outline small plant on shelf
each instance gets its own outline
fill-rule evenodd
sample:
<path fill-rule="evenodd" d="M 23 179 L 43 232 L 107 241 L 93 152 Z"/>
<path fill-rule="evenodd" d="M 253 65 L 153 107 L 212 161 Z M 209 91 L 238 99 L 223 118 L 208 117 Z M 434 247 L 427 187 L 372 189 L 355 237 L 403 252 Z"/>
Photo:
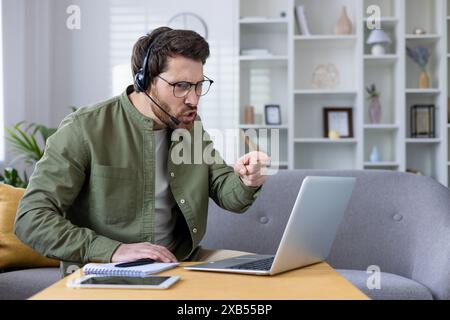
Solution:
<path fill-rule="evenodd" d="M 421 69 L 421 73 L 419 79 L 419 88 L 429 88 L 429 77 L 427 72 L 426 67 L 429 61 L 430 55 L 430 50 L 427 46 L 421 45 L 417 45 L 415 48 L 406 47 L 407 56 L 412 59 Z"/>
<path fill-rule="evenodd" d="M 369 115 L 369 119 L 371 124 L 379 124 L 381 120 L 381 106 L 379 100 L 380 93 L 377 89 L 375 84 L 370 85 L 372 86 L 366 87 L 366 90 L 369 95 L 368 100 L 370 100 L 369 108 L 368 109 Z"/>
<path fill-rule="evenodd" d="M 372 99 L 380 96 L 380 92 L 376 89 L 376 85 L 375 84 L 371 84 L 373 85 L 366 87 L 366 90 L 369 95 L 368 100 L 370 100 Z"/>

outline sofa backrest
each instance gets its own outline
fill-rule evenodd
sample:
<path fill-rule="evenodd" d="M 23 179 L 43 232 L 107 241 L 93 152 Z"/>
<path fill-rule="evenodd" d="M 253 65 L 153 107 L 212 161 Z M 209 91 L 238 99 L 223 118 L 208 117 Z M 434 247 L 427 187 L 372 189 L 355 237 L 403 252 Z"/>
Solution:
<path fill-rule="evenodd" d="M 207 233 L 201 244 L 208 248 L 221 248 L 268 254 L 274 254 L 277 248 L 303 179 L 307 176 L 352 176 L 357 178 L 355 189 L 342 224 L 339 229 L 329 257 L 327 261 L 335 268 L 365 270 L 372 265 L 380 267 L 381 271 L 395 274 L 412 279 L 428 287 L 437 299 L 450 299 L 450 194 L 449 190 L 431 178 L 404 173 L 388 171 L 283 170 L 273 176 L 269 176 L 260 195 L 244 215 L 230 213 L 218 207 L 214 202 L 210 201 Z"/>

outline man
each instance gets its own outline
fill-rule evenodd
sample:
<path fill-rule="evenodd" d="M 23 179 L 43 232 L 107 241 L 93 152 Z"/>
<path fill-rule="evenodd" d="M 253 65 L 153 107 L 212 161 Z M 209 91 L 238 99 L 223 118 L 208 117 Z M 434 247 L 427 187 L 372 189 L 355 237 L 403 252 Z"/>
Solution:
<path fill-rule="evenodd" d="M 133 48 L 132 67 L 135 83 L 120 96 L 87 108 L 82 108 L 65 118 L 56 133 L 48 139 L 44 156 L 37 164 L 28 188 L 19 206 L 14 232 L 22 241 L 46 256 L 73 263 L 131 261 L 144 258 L 165 262 L 203 258 L 209 253 L 198 246 L 205 232 L 209 196 L 224 209 L 242 213 L 252 204 L 266 178 L 260 173 L 269 157 L 261 152 L 253 152 L 239 159 L 233 168 L 221 163 L 208 164 L 174 163 L 172 152 L 181 141 L 171 141 L 174 134 L 183 129 L 193 132 L 194 121 L 200 121 L 197 111 L 200 96 L 206 94 L 213 81 L 204 76 L 203 67 L 209 54 L 209 45 L 196 32 L 162 27 L 139 39 Z M 203 142 L 203 149 L 211 146 L 211 141 Z M 213 148 L 214 159 L 222 159 Z"/>

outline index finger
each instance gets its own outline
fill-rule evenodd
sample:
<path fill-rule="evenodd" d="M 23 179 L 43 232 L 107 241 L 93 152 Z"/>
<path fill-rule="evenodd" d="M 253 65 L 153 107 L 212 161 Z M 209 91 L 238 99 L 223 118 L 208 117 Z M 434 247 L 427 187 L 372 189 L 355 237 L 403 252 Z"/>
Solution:
<path fill-rule="evenodd" d="M 265 162 L 270 161 L 270 157 L 265 153 L 260 151 L 253 151 L 243 156 L 244 164 L 255 164 L 259 162 Z"/>

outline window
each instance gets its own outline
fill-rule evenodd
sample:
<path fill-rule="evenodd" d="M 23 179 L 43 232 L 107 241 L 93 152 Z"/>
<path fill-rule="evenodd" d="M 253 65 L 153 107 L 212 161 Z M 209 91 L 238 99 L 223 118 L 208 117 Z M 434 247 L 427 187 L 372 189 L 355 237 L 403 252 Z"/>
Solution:
<path fill-rule="evenodd" d="M 221 2 L 202 0 L 192 2 L 166 1 L 163 6 L 159 0 L 110 0 L 110 19 L 109 23 L 110 33 L 110 62 L 112 93 L 117 96 L 122 93 L 126 86 L 133 83 L 130 64 L 132 47 L 137 39 L 151 30 L 167 24 L 170 19 L 181 12 L 192 12 L 203 18 L 208 26 L 208 40 L 210 47 L 211 55 L 204 68 L 204 74 L 214 80 L 215 82 L 209 93 L 200 100 L 199 112 L 205 129 L 209 131 L 214 129 L 223 130 L 235 128 L 238 118 L 236 103 L 236 84 L 239 62 L 235 60 L 236 41 L 235 36 L 234 5 L 230 6 L 229 2 Z M 216 143 L 216 147 L 227 162 L 234 162 L 231 152 L 226 152 Z"/>
<path fill-rule="evenodd" d="M 194 12 L 206 20 L 209 30 L 209 41 L 211 55 L 205 66 L 204 73 L 216 82 L 208 94 L 202 98 L 199 112 L 204 124 L 207 129 L 226 129 L 235 127 L 238 115 L 235 106 L 235 77 L 238 65 L 234 59 L 233 53 L 235 48 L 233 12 L 233 8 L 228 2 L 224 2 L 218 10 L 218 3 L 205 0 L 196 1 L 194 5 L 189 2 L 173 6 L 166 2 L 164 6 L 155 0 L 111 0 L 110 5 L 110 66 L 112 81 L 112 95 L 118 95 L 122 93 L 126 86 L 133 83 L 130 63 L 132 48 L 137 39 L 148 32 L 158 27 L 166 25 L 170 18 L 182 12 Z"/>

